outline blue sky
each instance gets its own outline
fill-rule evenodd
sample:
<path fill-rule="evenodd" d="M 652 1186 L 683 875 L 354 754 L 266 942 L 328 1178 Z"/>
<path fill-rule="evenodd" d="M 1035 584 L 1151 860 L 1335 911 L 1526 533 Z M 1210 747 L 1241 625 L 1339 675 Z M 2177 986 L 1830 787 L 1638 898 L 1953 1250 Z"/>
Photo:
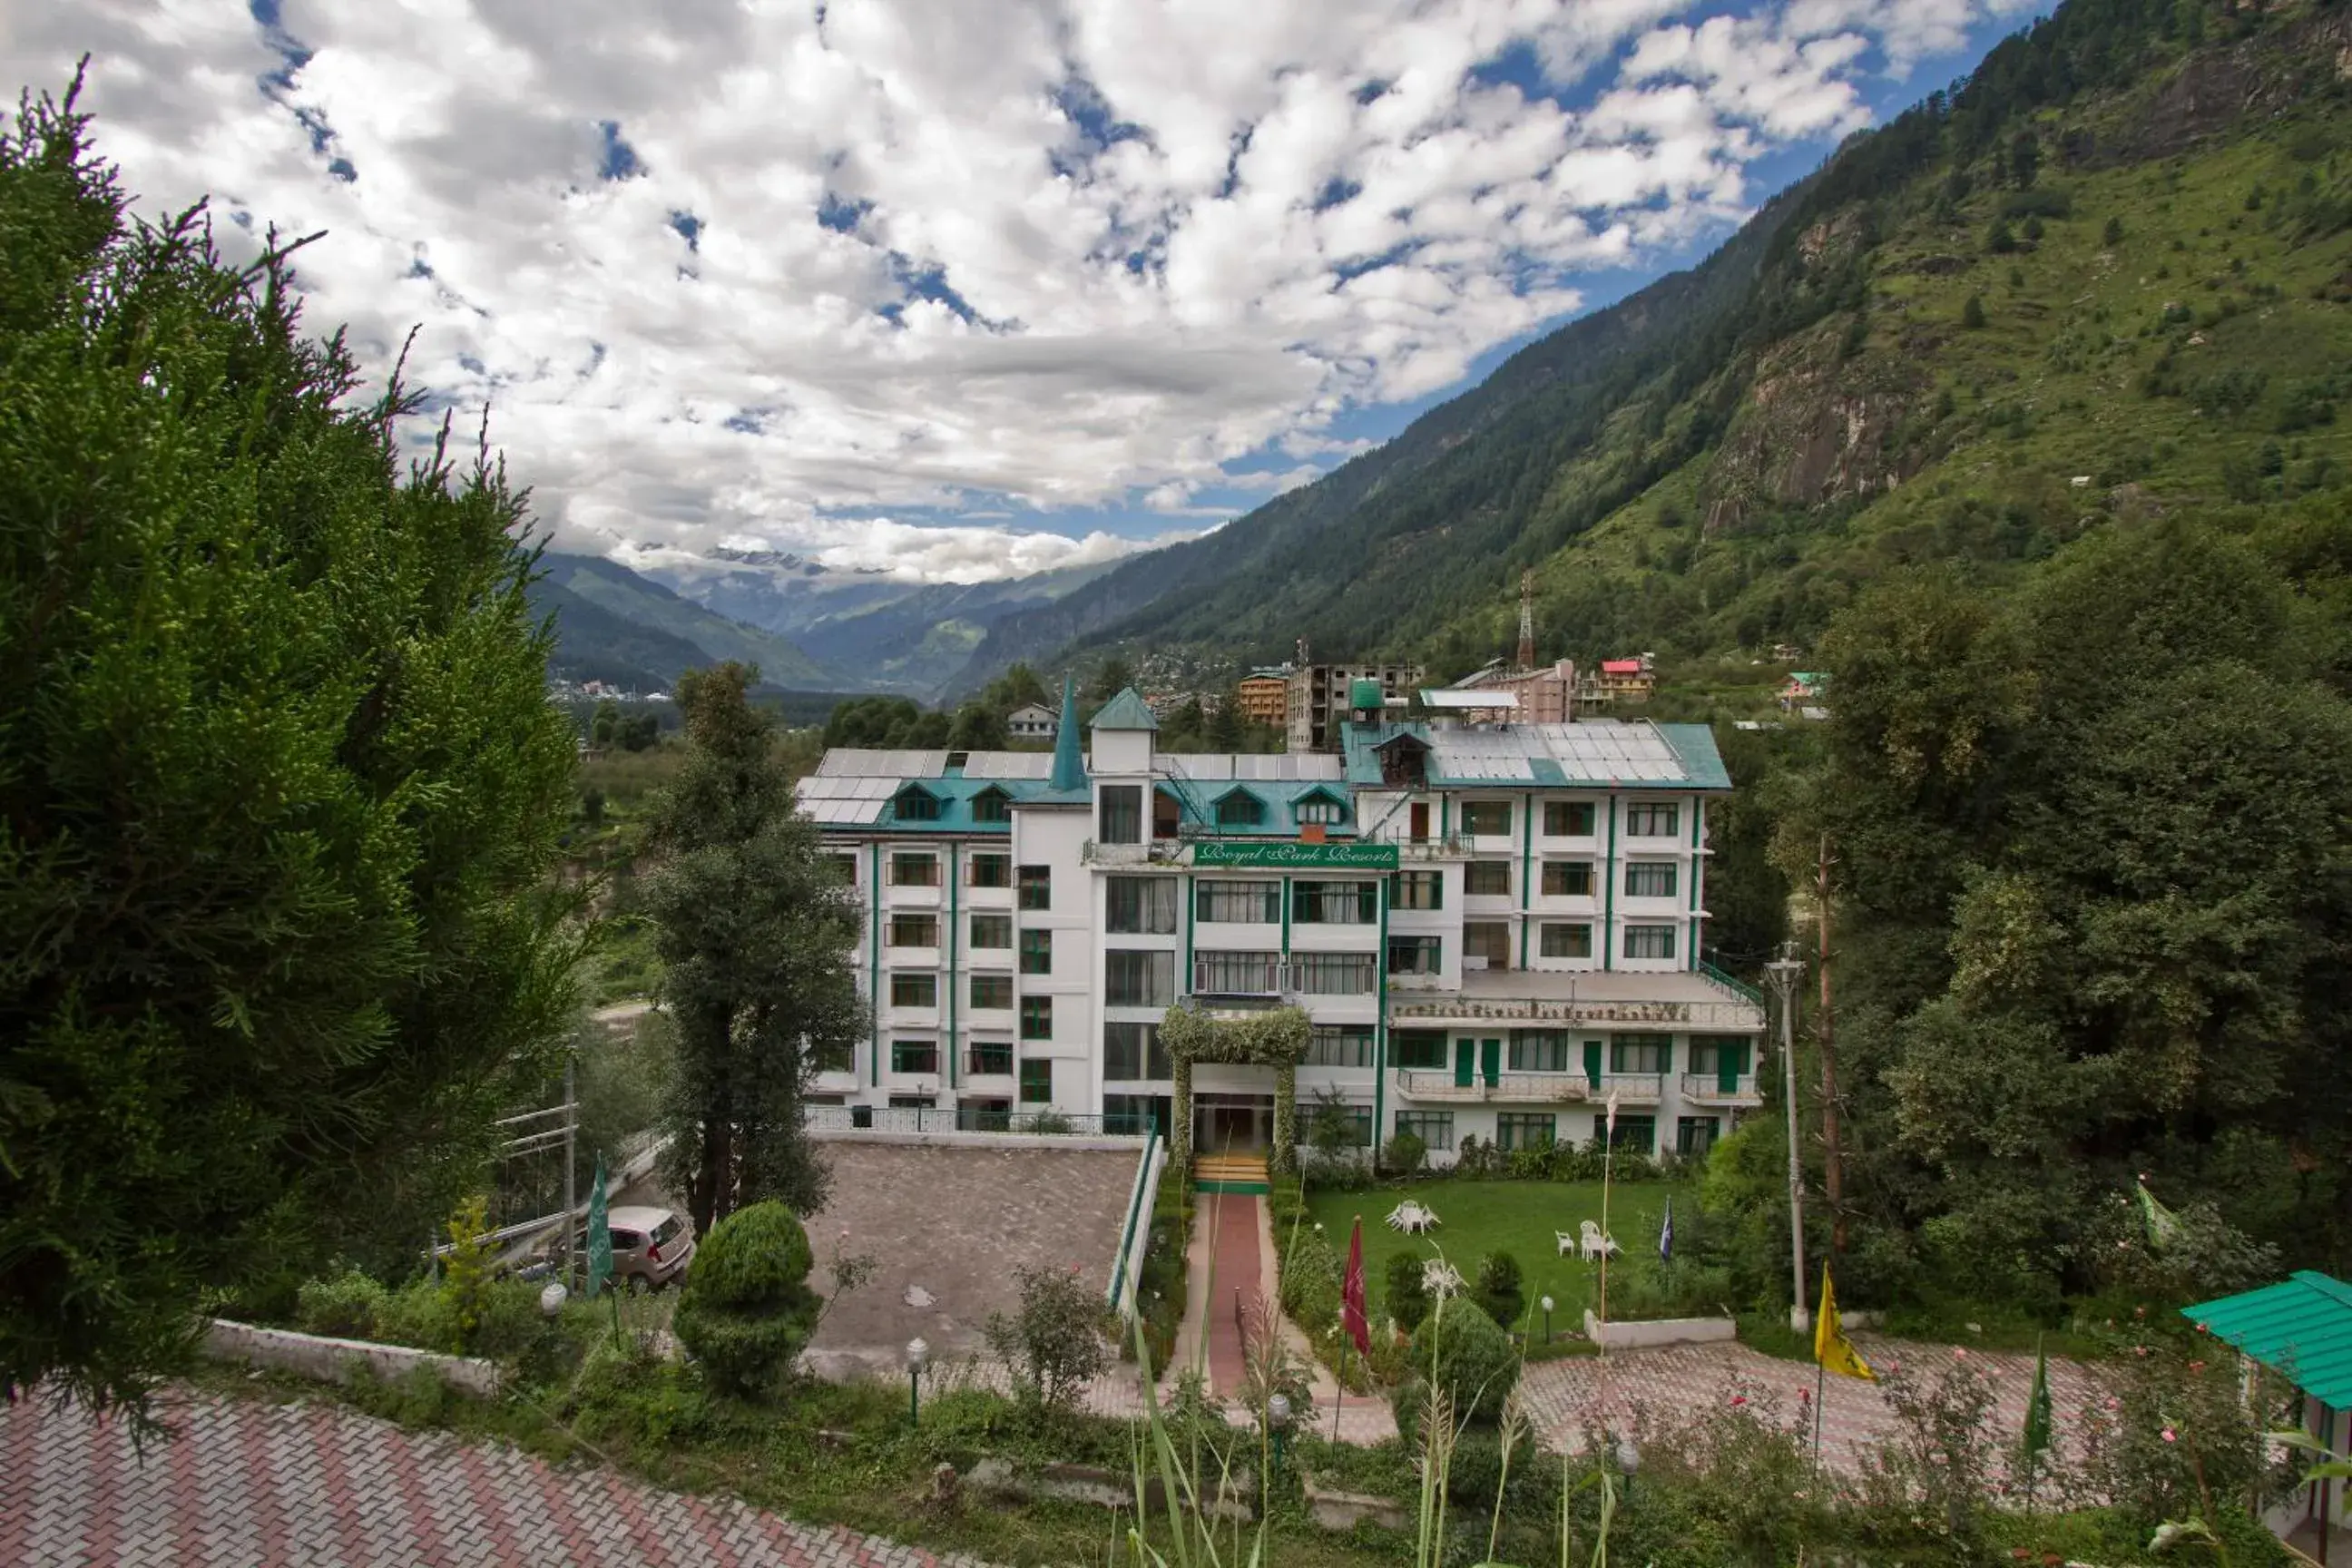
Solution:
<path fill-rule="evenodd" d="M 560 14 L 517 0 L 448 0 L 429 9 L 279 0 L 163 13 L 142 0 L 89 0 L 9 21 L 0 55 L 20 83 L 59 87 L 87 50 L 99 144 L 152 212 L 210 196 L 226 250 L 249 256 L 263 230 L 326 231 L 299 264 L 312 328 L 344 325 L 365 366 L 382 375 L 415 327 L 408 375 L 468 426 L 479 411 L 559 548 L 677 564 L 721 545 L 793 550 L 832 567 L 961 582 L 1097 561 L 1222 523 L 1389 436 L 1538 333 L 1698 258 L 1838 141 L 1963 73 L 1998 35 L 2031 20 L 2033 0 L 832 0 L 651 13 L 628 0 L 572 0 Z"/>

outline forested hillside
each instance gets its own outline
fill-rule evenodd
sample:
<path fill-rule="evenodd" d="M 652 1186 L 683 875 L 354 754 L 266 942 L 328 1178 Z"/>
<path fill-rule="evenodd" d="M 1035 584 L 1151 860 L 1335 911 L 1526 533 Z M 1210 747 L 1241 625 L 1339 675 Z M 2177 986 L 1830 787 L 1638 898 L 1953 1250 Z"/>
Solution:
<path fill-rule="evenodd" d="M 1995 48 L 1970 79 L 1845 146 L 1822 173 L 1771 205 L 1706 263 L 1544 339 L 1384 447 L 1202 540 L 1121 569 L 1050 609 L 1002 622 L 965 677 L 1067 647 L 1118 642 L 1276 656 L 1306 636 L 1320 655 L 1418 652 L 1450 672 L 1508 650 L 1519 568 L 1538 569 L 1538 643 L 1584 658 L 1638 647 L 1687 654 L 1815 639 L 1860 584 L 1902 563 L 1946 559 L 1995 581 L 2108 521 L 2199 502 L 2275 503 L 2352 483 L 2352 423 L 2336 416 L 2352 384 L 2352 16 L 2343 5 L 2189 0 L 2072 0 L 2050 18 Z"/>

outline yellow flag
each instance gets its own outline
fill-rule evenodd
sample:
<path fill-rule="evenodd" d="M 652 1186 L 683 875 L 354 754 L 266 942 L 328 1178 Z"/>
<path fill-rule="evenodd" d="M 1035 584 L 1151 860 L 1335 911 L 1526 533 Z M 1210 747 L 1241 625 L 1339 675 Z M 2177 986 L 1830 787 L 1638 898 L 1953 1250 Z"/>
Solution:
<path fill-rule="evenodd" d="M 1875 1382 L 1875 1375 L 1843 1331 L 1828 1268 L 1824 1264 L 1822 1291 L 1816 1323 L 1814 1356 L 1818 1364 L 1832 1373 Z"/>

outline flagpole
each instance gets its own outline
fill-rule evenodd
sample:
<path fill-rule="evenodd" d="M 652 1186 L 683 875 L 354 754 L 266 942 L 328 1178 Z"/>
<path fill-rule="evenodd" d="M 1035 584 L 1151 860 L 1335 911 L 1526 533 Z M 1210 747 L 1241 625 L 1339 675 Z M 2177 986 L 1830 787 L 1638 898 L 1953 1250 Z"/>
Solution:
<path fill-rule="evenodd" d="M 1340 1422 L 1340 1407 L 1344 1401 L 1347 1339 L 1343 1332 L 1335 1394 L 1334 1418 L 1332 1440 L 1335 1444 L 1339 1440 Z"/>
<path fill-rule="evenodd" d="M 1599 1324 L 1602 1331 L 1600 1353 L 1606 1357 L 1608 1307 L 1607 1294 L 1610 1244 L 1609 1214 L 1612 1174 L 1613 1168 L 1613 1101 L 1609 1132 L 1604 1150 L 1604 1180 L 1603 1201 L 1601 1225 L 1601 1237 L 1599 1285 Z"/>
<path fill-rule="evenodd" d="M 1826 1361 L 1822 1354 L 1819 1337 L 1823 1331 L 1822 1325 L 1828 1323 L 1829 1262 L 1824 1258 L 1822 1267 L 1823 1283 L 1823 1306 L 1816 1320 L 1816 1339 L 1815 1356 L 1817 1367 L 1814 1415 L 1813 1447 L 1817 1472 L 1822 1466 L 1822 1407 L 1825 1402 Z"/>

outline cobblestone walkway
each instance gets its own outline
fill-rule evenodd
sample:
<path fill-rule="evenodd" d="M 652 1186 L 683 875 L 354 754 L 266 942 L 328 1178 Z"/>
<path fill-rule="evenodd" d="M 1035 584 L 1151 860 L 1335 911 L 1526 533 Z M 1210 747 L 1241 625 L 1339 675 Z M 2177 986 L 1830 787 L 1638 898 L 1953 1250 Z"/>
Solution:
<path fill-rule="evenodd" d="M 728 1568 L 888 1568 L 970 1563 L 839 1530 L 802 1525 L 730 1500 L 664 1492 L 597 1468 L 556 1468 L 509 1447 L 469 1445 L 446 1435 L 415 1433 L 321 1403 L 289 1405 L 175 1395 L 164 1412 L 183 1436 L 139 1459 L 121 1424 L 29 1402 L 0 1409 L 0 1564 L 55 1568 L 75 1565 L 229 1565 L 528 1564 L 534 1568 L 632 1568 L 638 1564 L 714 1564 Z"/>
<path fill-rule="evenodd" d="M 1665 1416 L 1677 1417 L 1727 1405 L 1736 1397 L 1775 1405 L 1785 1421 L 1809 1415 L 1817 1370 L 1811 1364 L 1769 1357 L 1735 1342 L 1621 1352 L 1606 1359 L 1582 1358 L 1538 1364 L 1528 1369 L 1523 1387 L 1538 1431 L 1549 1447 L 1574 1451 L 1588 1422 L 1621 1424 L 1635 1400 Z M 1991 1376 L 1997 1398 L 1993 1419 L 2006 1447 L 2020 1437 L 2035 1363 L 2032 1354 L 1979 1352 L 1855 1334 L 1855 1343 L 1868 1362 L 1882 1372 L 1903 1366 L 1937 1369 L 1963 1352 Z M 1860 1455 L 1897 1432 L 1897 1422 L 1878 1384 L 1832 1375 L 1824 1381 L 1821 1436 L 1827 1465 L 1849 1475 L 1860 1469 Z M 2054 1409 L 2063 1426 L 2105 1393 L 2083 1365 L 2053 1357 L 2048 1367 Z"/>

